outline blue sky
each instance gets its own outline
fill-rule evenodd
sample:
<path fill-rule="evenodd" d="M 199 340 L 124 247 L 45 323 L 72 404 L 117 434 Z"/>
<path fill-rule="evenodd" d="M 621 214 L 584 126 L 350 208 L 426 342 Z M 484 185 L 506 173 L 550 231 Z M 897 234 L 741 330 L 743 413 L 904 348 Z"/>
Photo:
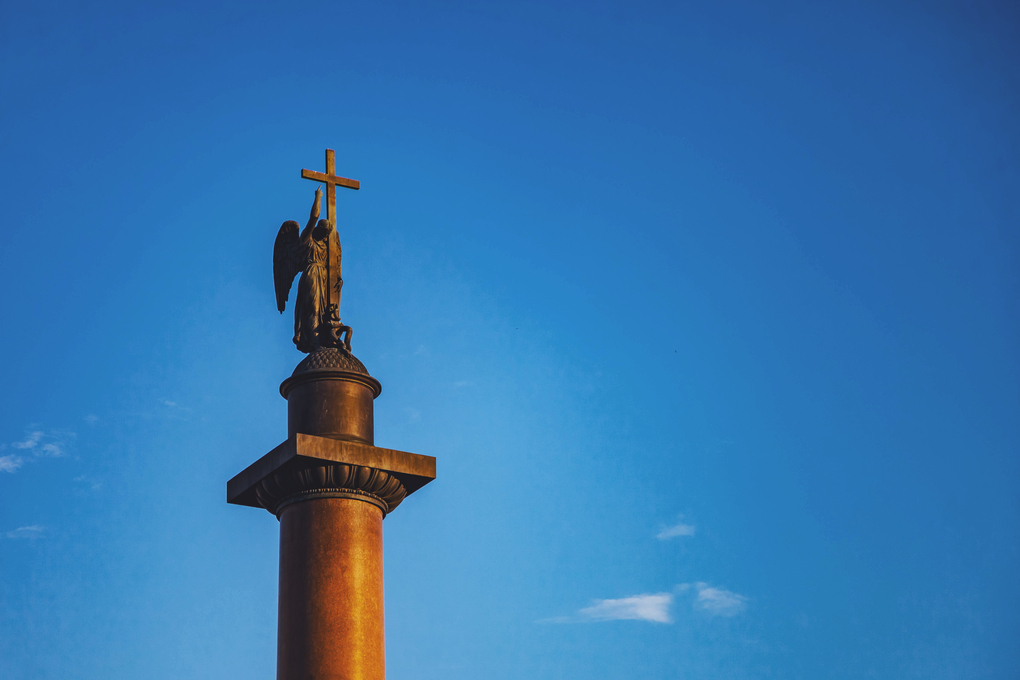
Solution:
<path fill-rule="evenodd" d="M 1018 221 L 1020 214 L 1020 21 L 1010 3 L 322 3 L 33 3 L 0 5 L 0 143 L 4 225 L 0 262 L 0 349 L 0 676 L 7 678 L 274 678 L 278 522 L 268 513 L 225 504 L 225 481 L 286 437 L 285 405 L 276 388 L 302 356 L 290 345 L 291 318 L 274 310 L 270 250 L 281 222 L 306 216 L 315 185 L 299 178 L 300 168 L 322 169 L 324 147 L 337 149 L 337 170 L 364 188 L 339 195 L 339 229 L 345 253 L 343 320 L 354 327 L 354 351 L 384 386 L 376 405 L 376 443 L 438 457 L 439 478 L 385 519 L 387 661 L 390 678 L 1013 678 L 1020 663 L 1020 461 Z"/>

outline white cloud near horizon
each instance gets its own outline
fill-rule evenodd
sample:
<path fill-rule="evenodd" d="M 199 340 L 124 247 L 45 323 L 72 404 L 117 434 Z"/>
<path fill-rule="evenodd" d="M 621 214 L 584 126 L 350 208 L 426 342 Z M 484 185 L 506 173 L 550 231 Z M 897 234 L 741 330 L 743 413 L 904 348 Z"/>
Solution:
<path fill-rule="evenodd" d="M 693 525 L 684 523 L 681 516 L 680 520 L 674 525 L 663 529 L 655 536 L 660 540 L 666 540 L 677 537 L 686 536 L 694 536 L 697 528 Z"/>
<path fill-rule="evenodd" d="M 585 620 L 601 621 L 618 620 L 640 620 L 661 623 L 671 623 L 669 611 L 673 599 L 673 595 L 669 593 L 656 593 L 654 594 L 644 594 L 626 598 L 597 600 L 592 606 L 582 609 L 577 613 Z"/>
<path fill-rule="evenodd" d="M 20 527 L 14 530 L 6 532 L 5 536 L 9 539 L 20 539 L 24 538 L 33 539 L 42 536 L 45 529 L 43 526 L 37 525 Z"/>
<path fill-rule="evenodd" d="M 60 457 L 65 454 L 63 443 L 59 442 L 50 442 L 42 445 L 39 449 L 39 455 L 44 455 L 54 457 Z"/>
<path fill-rule="evenodd" d="M 67 431 L 52 431 L 48 433 L 42 430 L 29 430 L 23 440 L 11 443 L 11 448 L 30 453 L 36 458 L 45 457 L 56 458 L 63 457 L 67 452 L 68 447 L 76 436 L 76 433 Z M 33 458 L 26 458 L 22 455 L 14 454 L 0 456 L 0 472 L 14 473 Z M 5 449 L 7 445 L 0 445 L 0 450 Z"/>
<path fill-rule="evenodd" d="M 720 588 L 712 587 L 702 581 L 694 585 L 698 591 L 693 604 L 694 609 L 704 611 L 710 615 L 731 617 L 741 612 L 746 608 L 748 597 Z"/>
<path fill-rule="evenodd" d="M 44 434 L 42 431 L 31 431 L 27 435 L 24 441 L 12 443 L 12 446 L 19 449 L 35 449 L 38 445 Z"/>
<path fill-rule="evenodd" d="M 24 459 L 20 456 L 12 454 L 10 455 L 0 456 L 0 472 L 4 472 L 13 473 L 23 465 Z"/>
<path fill-rule="evenodd" d="M 35 456 L 54 457 L 62 457 L 67 451 L 68 444 L 77 436 L 74 432 L 62 431 L 52 431 L 48 433 L 41 430 L 29 431 L 23 441 L 11 443 L 14 448 L 32 452 Z"/>
<path fill-rule="evenodd" d="M 90 490 L 95 491 L 99 490 L 102 486 L 102 482 L 84 475 L 80 475 L 72 480 L 76 483 L 80 483 L 89 486 Z"/>
<path fill-rule="evenodd" d="M 158 403 L 162 406 L 161 412 L 163 416 L 175 420 L 190 420 L 192 413 L 192 409 L 175 401 L 161 398 Z"/>
<path fill-rule="evenodd" d="M 749 601 L 749 597 L 703 582 L 677 584 L 671 592 L 644 594 L 624 598 L 593 600 L 593 604 L 579 610 L 574 616 L 559 616 L 541 620 L 537 623 L 577 623 L 622 620 L 637 620 L 668 624 L 672 623 L 671 610 L 675 596 L 687 598 L 686 592 L 693 596 L 692 610 L 703 612 L 710 616 L 732 617 L 744 611 Z"/>

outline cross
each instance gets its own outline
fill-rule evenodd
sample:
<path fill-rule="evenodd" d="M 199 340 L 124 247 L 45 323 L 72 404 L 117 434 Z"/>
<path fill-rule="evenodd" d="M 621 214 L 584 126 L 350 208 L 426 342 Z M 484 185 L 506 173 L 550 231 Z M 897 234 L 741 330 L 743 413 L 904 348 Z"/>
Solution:
<path fill-rule="evenodd" d="M 327 184 L 327 219 L 333 228 L 336 229 L 336 185 L 356 190 L 360 189 L 360 181 L 341 177 L 335 175 L 335 152 L 331 149 L 326 149 L 326 173 L 321 173 L 305 169 L 301 169 L 301 177 Z"/>

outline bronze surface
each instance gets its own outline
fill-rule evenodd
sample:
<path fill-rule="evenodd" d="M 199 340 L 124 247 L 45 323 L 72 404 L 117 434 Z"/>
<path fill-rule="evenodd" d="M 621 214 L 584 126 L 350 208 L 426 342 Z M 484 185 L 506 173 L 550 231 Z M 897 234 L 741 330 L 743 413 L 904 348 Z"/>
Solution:
<path fill-rule="evenodd" d="M 318 220 L 322 191 L 317 189 L 309 220 L 304 230 L 299 233 L 297 223 L 293 221 L 284 222 L 279 231 L 274 245 L 273 258 L 273 272 L 278 310 L 283 313 L 294 278 L 300 273 L 294 307 L 295 320 L 293 342 L 300 351 L 310 353 L 324 347 L 342 347 L 350 352 L 351 329 L 340 322 L 339 308 L 343 281 L 341 273 L 342 249 L 335 227 L 327 220 Z"/>
<path fill-rule="evenodd" d="M 408 496 L 436 478 L 436 459 L 433 457 L 367 445 L 362 443 L 307 435 L 299 433 L 278 446 L 230 480 L 227 484 L 227 503 L 252 507 L 265 507 L 257 497 L 257 488 L 262 481 L 277 473 L 337 463 L 384 471 L 399 481 Z"/>
<path fill-rule="evenodd" d="M 362 466 L 333 463 L 316 464 L 311 464 L 279 470 L 263 479 L 255 488 L 256 497 L 262 506 L 279 517 L 283 509 L 291 503 L 324 498 L 344 498 L 371 503 L 387 514 L 397 507 L 408 493 L 398 478 L 382 470 Z"/>
<path fill-rule="evenodd" d="M 367 369 L 354 355 L 344 349 L 332 348 L 324 348 L 305 357 L 293 371 L 291 378 L 313 371 L 336 371 L 368 375 Z M 377 397 L 381 391 L 381 386 L 375 379 L 371 378 Z M 281 393 L 285 399 L 287 395 L 284 387 L 289 382 L 284 380 L 284 385 L 281 385 Z"/>
<path fill-rule="evenodd" d="M 340 186 L 355 190 L 360 190 L 360 181 L 341 177 L 335 175 L 335 151 L 331 149 L 326 149 L 325 153 L 326 173 L 321 173 L 305 169 L 301 169 L 301 177 L 326 184 L 327 188 L 327 219 L 332 226 L 336 228 L 336 196 L 335 187 Z"/>
<path fill-rule="evenodd" d="M 280 552 L 277 680 L 341 679 L 385 680 L 382 525 L 383 513 L 371 504 L 343 498 L 326 498 L 293 503 L 282 509 L 280 517 Z"/>
<path fill-rule="evenodd" d="M 326 173 L 301 170 L 302 177 L 327 184 L 327 219 L 319 220 L 322 191 L 318 190 L 304 231 L 294 220 L 282 224 L 274 248 L 274 281 L 279 312 L 284 311 L 295 276 L 301 273 L 294 302 L 295 323 L 294 344 L 308 355 L 280 386 L 280 393 L 288 402 L 288 439 L 227 482 L 227 503 L 266 508 L 280 521 L 280 552 L 277 678 L 281 680 L 385 680 L 382 520 L 410 494 L 436 478 L 436 458 L 374 446 L 374 402 L 382 387 L 350 350 L 352 329 L 339 321 L 342 252 L 336 228 L 336 185 L 359 190 L 360 182 L 336 176 L 334 151 L 326 150 Z"/>
<path fill-rule="evenodd" d="M 317 189 L 307 225 L 299 234 L 299 224 L 291 220 L 284 222 L 279 231 L 274 245 L 273 262 L 274 281 L 278 310 L 284 312 L 295 275 L 301 274 L 294 306 L 295 320 L 294 342 L 299 351 L 310 353 L 324 347 L 341 347 L 351 351 L 352 328 L 341 323 L 340 304 L 343 281 L 341 272 L 342 250 L 337 230 L 336 211 L 336 186 L 359 190 L 360 182 L 335 175 L 335 152 L 331 149 L 326 149 L 326 174 L 302 169 L 301 177 L 327 184 L 327 219 L 319 220 L 322 191 Z"/>
<path fill-rule="evenodd" d="M 374 441 L 374 424 L 373 401 L 376 392 L 361 374 L 341 375 L 304 375 L 290 378 L 284 383 L 288 405 L 288 437 L 292 437 L 298 433 L 358 441 L 372 445 Z"/>

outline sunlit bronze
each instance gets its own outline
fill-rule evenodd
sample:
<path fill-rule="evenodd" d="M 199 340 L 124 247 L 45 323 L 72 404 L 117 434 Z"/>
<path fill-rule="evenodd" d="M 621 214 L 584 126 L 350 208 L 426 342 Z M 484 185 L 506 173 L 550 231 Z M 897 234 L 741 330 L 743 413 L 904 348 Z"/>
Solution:
<path fill-rule="evenodd" d="M 322 191 L 317 188 L 309 219 L 304 230 L 299 233 L 299 224 L 291 220 L 284 222 L 277 235 L 273 254 L 274 281 L 278 310 L 283 313 L 294 277 L 301 272 L 294 308 L 295 316 L 295 329 L 293 341 L 300 351 L 310 353 L 324 347 L 340 347 L 350 352 L 352 329 L 341 323 L 339 311 L 343 281 L 341 274 L 342 250 L 336 227 L 336 185 L 358 190 L 360 182 L 335 175 L 335 155 L 333 150 L 326 149 L 326 174 L 302 169 L 301 177 L 325 183 L 327 187 L 327 219 L 319 220 Z"/>
<path fill-rule="evenodd" d="M 327 188 L 327 221 L 336 228 L 336 196 L 335 187 L 340 186 L 356 190 L 360 190 L 360 181 L 341 177 L 335 175 L 335 152 L 331 149 L 325 151 L 326 173 L 321 173 L 305 169 L 301 169 L 301 177 L 326 184 Z"/>
<path fill-rule="evenodd" d="M 300 235 L 297 222 L 284 222 L 274 246 L 274 276 L 279 311 L 283 312 L 294 277 L 301 273 L 295 305 L 295 345 L 308 355 L 279 387 L 288 404 L 288 439 L 227 482 L 227 501 L 232 504 L 265 508 L 280 520 L 280 552 L 277 680 L 385 680 L 385 659 L 382 545 L 382 521 L 409 495 L 436 478 L 436 458 L 374 446 L 374 400 L 381 392 L 381 385 L 350 351 L 351 328 L 340 323 L 341 251 L 336 231 L 335 186 L 359 189 L 359 182 L 335 176 L 333 150 L 326 150 L 326 174 L 304 170 L 301 176 L 327 184 L 327 220 L 318 220 L 322 190 L 317 190 L 309 221 Z"/>
<path fill-rule="evenodd" d="M 314 433 L 320 436 L 359 441 L 369 444 L 374 444 L 373 400 L 379 392 L 376 381 L 317 377 L 317 379 L 295 380 L 282 388 L 288 401 L 288 436 L 292 437 L 298 433 Z"/>
<path fill-rule="evenodd" d="M 385 676 L 382 527 L 383 511 L 371 504 L 351 499 L 329 498 L 290 504 L 281 510 L 277 680 L 303 680 L 323 678 L 370 680 L 383 680 Z"/>

